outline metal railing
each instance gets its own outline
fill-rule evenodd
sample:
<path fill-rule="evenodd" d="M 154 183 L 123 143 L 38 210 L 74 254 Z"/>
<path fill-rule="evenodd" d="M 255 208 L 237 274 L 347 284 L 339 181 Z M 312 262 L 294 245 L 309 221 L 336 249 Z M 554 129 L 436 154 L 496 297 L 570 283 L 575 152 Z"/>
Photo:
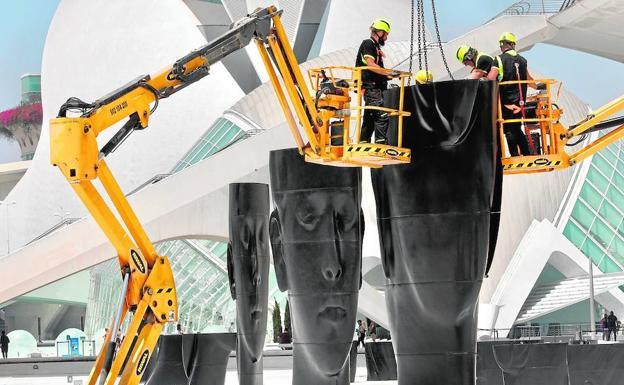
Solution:
<path fill-rule="evenodd" d="M 149 185 L 156 183 L 166 178 L 173 174 L 167 173 L 165 174 L 157 174 L 145 182 L 126 194 L 126 196 L 129 196 L 141 190 Z"/>
<path fill-rule="evenodd" d="M 24 245 L 25 246 L 37 241 L 64 227 L 69 225 L 81 219 L 82 218 L 66 218 L 56 224 Z"/>
<path fill-rule="evenodd" d="M 590 323 L 551 323 L 524 325 L 517 325 L 510 329 L 479 329 L 480 332 L 488 332 L 493 339 L 505 338 L 518 339 L 529 339 L 547 337 L 579 337 L 593 333 L 600 335 L 605 331 L 600 326 L 599 322 L 596 322 L 595 328 L 595 332 L 592 332 Z M 617 329 L 618 336 L 622 333 L 622 329 Z"/>
<path fill-rule="evenodd" d="M 548 15 L 555 14 L 562 11 L 575 4 L 576 0 L 525 0 L 523 1 L 519 1 L 513 4 L 491 19 L 492 20 L 505 15 Z"/>

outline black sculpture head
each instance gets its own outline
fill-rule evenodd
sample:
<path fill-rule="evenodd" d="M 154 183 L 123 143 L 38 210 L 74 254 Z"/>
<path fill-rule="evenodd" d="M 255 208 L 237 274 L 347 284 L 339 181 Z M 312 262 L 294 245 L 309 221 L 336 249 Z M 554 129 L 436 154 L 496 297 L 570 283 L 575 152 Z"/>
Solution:
<path fill-rule="evenodd" d="M 452 81 L 410 87 L 405 96 L 405 108 L 413 114 L 404 120 L 405 131 L 403 144 L 412 149 L 412 160 L 410 164 L 385 167 L 371 172 L 377 208 L 377 218 L 383 267 L 387 280 L 385 298 L 389 314 L 393 345 L 397 358 L 399 384 L 434 384 L 461 385 L 474 384 L 474 374 L 478 296 L 486 269 L 488 256 L 492 254 L 498 228 L 495 216 L 500 203 L 502 169 L 498 155 L 498 140 L 495 109 L 497 92 L 495 83 L 474 81 Z M 390 90 L 387 96 L 391 106 L 397 105 L 400 97 L 398 90 Z M 392 138 L 395 127 L 390 127 L 388 138 Z"/>
<path fill-rule="evenodd" d="M 280 290 L 289 292 L 293 330 L 294 354 L 306 360 L 320 375 L 335 376 L 342 370 L 349 353 L 357 309 L 357 302 L 361 276 L 361 249 L 363 230 L 360 205 L 361 201 L 361 173 L 359 169 L 322 166 L 305 162 L 295 149 L 271 152 L 270 163 L 272 196 L 276 207 L 270 217 L 270 232 L 275 270 Z"/>
<path fill-rule="evenodd" d="M 253 361 L 261 357 L 263 349 L 266 330 L 268 302 L 268 274 L 270 261 L 269 252 L 268 224 L 269 202 L 269 190 L 267 184 L 245 183 L 230 184 L 229 215 L 229 232 L 230 238 L 227 255 L 228 273 L 232 298 L 237 301 L 237 326 L 239 338 L 239 344 L 250 356 Z"/>

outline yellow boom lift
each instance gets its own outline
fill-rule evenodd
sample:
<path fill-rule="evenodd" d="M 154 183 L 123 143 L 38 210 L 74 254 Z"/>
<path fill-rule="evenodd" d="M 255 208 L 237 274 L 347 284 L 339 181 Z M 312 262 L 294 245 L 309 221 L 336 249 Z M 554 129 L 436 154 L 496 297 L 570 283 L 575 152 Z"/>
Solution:
<path fill-rule="evenodd" d="M 559 121 L 564 112 L 556 103 L 552 96 L 552 89 L 558 82 L 551 79 L 539 80 L 501 82 L 500 85 L 509 85 L 518 86 L 522 84 L 534 84 L 539 85 L 539 92 L 527 101 L 524 106 L 526 111 L 531 112 L 521 119 L 502 119 L 502 107 L 499 99 L 499 106 L 500 148 L 505 152 L 504 125 L 508 123 L 521 122 L 525 127 L 525 134 L 530 135 L 534 154 L 522 156 L 503 156 L 502 162 L 504 174 L 512 174 L 546 172 L 567 168 L 583 160 L 614 142 L 624 137 L 624 117 L 609 118 L 624 109 L 624 96 L 610 102 L 593 112 L 582 121 L 567 128 Z M 566 147 L 578 146 L 589 133 L 607 129 L 612 130 L 590 143 L 586 144 L 570 153 L 566 152 Z M 574 143 L 569 142 L 576 139 Z"/>
<path fill-rule="evenodd" d="M 145 129 L 160 100 L 166 98 L 208 75 L 211 65 L 254 41 L 258 48 L 300 153 L 309 161 L 335 166 L 361 166 L 380 167 L 387 164 L 409 163 L 411 151 L 401 147 L 402 118 L 410 114 L 402 110 L 403 84 L 409 73 L 388 70 L 388 77 L 397 78 L 401 89 L 401 102 L 398 109 L 362 106 L 361 74 L 366 68 L 335 67 L 311 70 L 308 80 L 313 84 L 315 95 L 311 94 L 280 20 L 281 13 L 274 6 L 258 10 L 232 25 L 227 33 L 183 57 L 170 66 L 152 76 L 143 75 L 91 104 L 72 97 L 61 107 L 57 118 L 50 120 L 51 163 L 60 170 L 115 248 L 123 280 L 123 286 L 115 316 L 88 380 L 88 385 L 102 384 L 113 385 L 121 371 L 121 384 L 138 385 L 165 323 L 178 320 L 178 307 L 174 279 L 168 257 L 158 254 L 107 165 L 105 159 L 135 130 Z M 359 143 L 359 129 L 363 110 L 373 108 L 380 109 L 399 120 L 398 146 Z M 122 126 L 102 148 L 98 148 L 97 137 L 103 131 L 122 121 Z M 123 320 L 131 314 L 132 318 L 121 346 L 116 346 L 116 334 Z M 94 186 L 92 181 L 98 178 L 119 215 L 121 222 Z M 352 119 L 357 123 L 354 135 L 350 128 Z M 347 73 L 343 79 L 333 76 L 338 72 Z"/>

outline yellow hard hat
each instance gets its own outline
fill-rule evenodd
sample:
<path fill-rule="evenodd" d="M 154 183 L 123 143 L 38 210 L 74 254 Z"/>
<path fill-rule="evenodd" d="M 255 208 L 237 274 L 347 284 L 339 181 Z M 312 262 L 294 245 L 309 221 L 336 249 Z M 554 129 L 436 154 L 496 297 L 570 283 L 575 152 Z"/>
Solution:
<path fill-rule="evenodd" d="M 387 33 L 390 33 L 390 24 L 386 21 L 382 19 L 378 19 L 374 20 L 371 26 L 372 29 L 383 31 Z"/>
<path fill-rule="evenodd" d="M 416 74 L 415 79 L 419 84 L 425 84 L 433 81 L 433 75 L 432 71 L 423 70 L 419 70 Z"/>
<path fill-rule="evenodd" d="M 506 42 L 512 43 L 515 44 L 516 42 L 516 38 L 514 34 L 510 32 L 505 32 L 501 34 L 499 38 L 499 43 Z"/>
<path fill-rule="evenodd" d="M 458 49 L 456 53 L 456 57 L 458 61 L 463 63 L 464 60 L 472 60 L 474 57 L 474 49 L 467 45 L 461 45 Z"/>

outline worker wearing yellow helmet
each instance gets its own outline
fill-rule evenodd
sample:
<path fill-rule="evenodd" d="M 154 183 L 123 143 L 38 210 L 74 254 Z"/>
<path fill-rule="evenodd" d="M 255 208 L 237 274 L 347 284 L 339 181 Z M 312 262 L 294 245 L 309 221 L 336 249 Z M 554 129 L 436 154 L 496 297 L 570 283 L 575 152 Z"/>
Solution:
<path fill-rule="evenodd" d="M 477 49 L 467 45 L 461 45 L 458 49 L 456 53 L 457 60 L 466 66 L 471 67 L 470 78 L 473 79 L 479 79 L 484 78 L 488 80 L 499 80 L 500 73 L 499 68 L 499 63 L 498 59 L 484 53 L 479 52 Z"/>
<path fill-rule="evenodd" d="M 420 70 L 415 74 L 415 79 L 418 84 L 424 84 L 433 82 L 433 74 L 431 71 L 425 70 Z"/>
<path fill-rule="evenodd" d="M 362 85 L 364 102 L 366 106 L 375 106 L 379 107 L 383 106 L 383 91 L 387 89 L 388 83 L 388 70 L 383 70 L 384 66 L 383 59 L 385 55 L 381 49 L 384 45 L 390 32 L 390 23 L 382 19 L 378 19 L 373 21 L 370 27 L 370 35 L 368 39 L 363 40 L 358 50 L 355 62 L 355 67 L 369 67 L 369 69 L 362 71 Z M 360 142 L 370 142 L 374 131 L 376 143 L 385 144 L 387 141 L 386 136 L 389 119 L 388 114 L 382 111 L 365 109 L 363 116 L 363 121 L 361 129 Z"/>
<path fill-rule="evenodd" d="M 516 36 L 510 32 L 503 32 L 499 38 L 499 45 L 502 53 L 498 56 L 501 63 L 501 82 L 516 81 L 533 80 L 528 70 L 527 60 L 515 51 L 516 41 Z M 526 117 L 524 106 L 526 99 L 528 83 L 520 84 L 501 85 L 499 91 L 502 107 L 502 115 L 504 120 L 515 119 L 520 119 Z M 531 148 L 535 148 L 532 142 L 530 144 L 523 130 L 523 125 L 520 121 L 515 123 L 505 123 L 503 127 L 509 150 L 511 156 L 526 155 L 533 154 Z"/>

